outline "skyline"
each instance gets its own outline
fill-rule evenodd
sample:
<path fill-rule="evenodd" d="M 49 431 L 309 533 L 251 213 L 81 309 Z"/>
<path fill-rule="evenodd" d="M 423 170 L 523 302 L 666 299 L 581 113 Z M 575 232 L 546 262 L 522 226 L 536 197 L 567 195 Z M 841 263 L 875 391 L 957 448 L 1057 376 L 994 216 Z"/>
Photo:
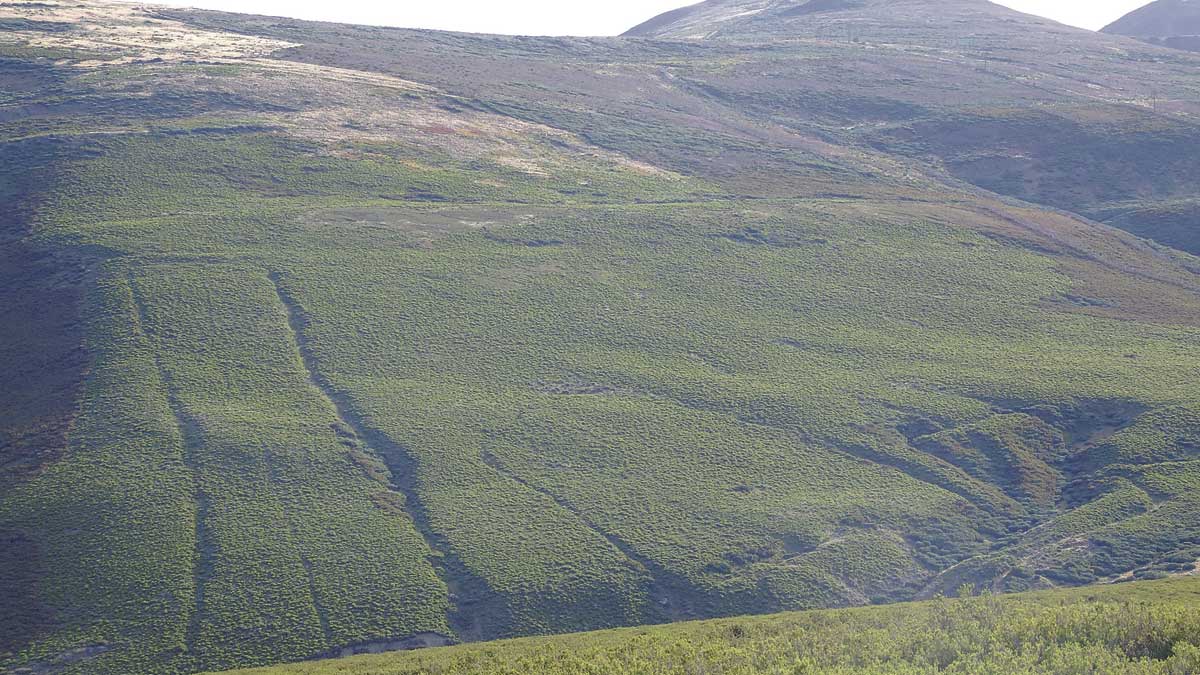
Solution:
<path fill-rule="evenodd" d="M 518 35 L 577 36 L 602 36 L 617 35 L 658 14 L 696 3 L 679 0 L 609 0 L 604 3 L 564 3 L 559 0 L 511 0 L 503 4 L 485 0 L 441 0 L 436 3 L 404 3 L 397 5 L 369 0 L 345 0 L 336 4 L 304 0 L 161 0 L 162 4 L 303 19 L 412 28 Z M 1097 30 L 1144 4 L 1148 0 L 1004 0 L 998 4 L 1086 29 Z"/>

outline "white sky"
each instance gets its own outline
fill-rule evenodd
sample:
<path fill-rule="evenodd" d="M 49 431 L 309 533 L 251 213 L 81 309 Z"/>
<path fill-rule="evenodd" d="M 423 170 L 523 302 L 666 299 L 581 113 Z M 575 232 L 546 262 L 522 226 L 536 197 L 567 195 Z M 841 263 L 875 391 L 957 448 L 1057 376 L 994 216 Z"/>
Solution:
<path fill-rule="evenodd" d="M 693 3 L 688 0 L 337 0 L 333 2 L 326 0 L 156 0 L 160 4 L 165 4 L 328 21 L 477 32 L 536 35 L 616 35 L 662 12 Z M 1003 4 L 1029 13 L 1038 14 L 1066 23 L 1092 29 L 1100 28 L 1150 0 L 998 0 Z"/>

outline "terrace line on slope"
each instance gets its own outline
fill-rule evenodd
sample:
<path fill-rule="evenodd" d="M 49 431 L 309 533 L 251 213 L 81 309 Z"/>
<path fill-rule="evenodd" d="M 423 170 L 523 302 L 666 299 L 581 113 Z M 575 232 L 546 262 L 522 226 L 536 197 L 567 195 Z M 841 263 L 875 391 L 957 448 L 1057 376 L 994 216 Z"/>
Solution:
<path fill-rule="evenodd" d="M 662 621 L 675 621 L 687 618 L 687 612 L 680 602 L 680 596 L 688 592 L 682 583 L 672 579 L 670 573 L 650 558 L 639 553 L 635 548 L 622 538 L 603 529 L 592 519 L 580 511 L 575 505 L 546 488 L 538 486 L 523 478 L 504 465 L 502 461 L 492 453 L 484 451 L 481 456 L 483 462 L 501 475 L 521 485 L 550 499 L 557 505 L 575 517 L 578 521 L 608 542 L 631 562 L 644 570 L 649 575 L 651 582 L 651 596 L 656 604 L 656 609 L 663 613 Z"/>
<path fill-rule="evenodd" d="M 208 529 L 209 497 L 203 492 L 200 482 L 196 453 L 204 447 L 203 432 L 198 423 L 188 415 L 179 399 L 171 374 L 163 362 L 159 345 L 154 343 L 154 362 L 182 441 L 183 462 L 192 474 L 195 494 L 195 550 L 193 566 L 193 574 L 195 589 L 192 616 L 187 629 L 186 645 L 189 652 L 194 654 L 205 611 L 205 599 L 206 587 L 215 567 L 216 543 Z M 132 269 L 127 271 L 127 280 L 139 323 L 138 330 L 148 337 L 152 337 L 152 330 L 148 321 L 145 300 L 139 288 Z M 314 604 L 320 608 L 314 596 Z"/>
<path fill-rule="evenodd" d="M 326 644 L 333 644 L 333 636 L 328 617 L 328 611 L 322 602 L 317 587 L 312 561 L 303 550 L 297 550 L 298 556 L 305 573 L 307 585 Z M 270 448 L 266 449 L 268 470 L 272 475 L 272 480 L 279 483 L 279 478 L 275 462 L 270 459 Z M 288 528 L 293 538 L 299 539 L 299 533 L 293 521 L 288 519 Z"/>
<path fill-rule="evenodd" d="M 403 498 L 404 510 L 430 551 L 429 562 L 453 595 L 486 586 L 481 579 L 463 577 L 465 568 L 452 554 L 433 530 L 413 484 L 413 460 L 405 449 L 379 430 L 369 427 L 344 394 L 338 392 L 321 373 L 314 355 L 306 340 L 304 332 L 308 319 L 303 309 L 283 285 L 283 274 L 272 271 L 267 275 L 275 289 L 281 304 L 287 314 L 294 345 L 312 384 L 330 404 L 343 428 L 351 430 L 359 442 L 384 462 L 391 474 L 389 488 Z M 412 636 L 403 636 L 395 641 L 360 645 L 364 651 L 371 651 L 381 644 L 401 643 L 421 647 L 451 644 L 457 641 L 455 637 L 426 633 Z M 447 619 L 459 639 L 464 639 L 467 625 L 453 604 Z"/>

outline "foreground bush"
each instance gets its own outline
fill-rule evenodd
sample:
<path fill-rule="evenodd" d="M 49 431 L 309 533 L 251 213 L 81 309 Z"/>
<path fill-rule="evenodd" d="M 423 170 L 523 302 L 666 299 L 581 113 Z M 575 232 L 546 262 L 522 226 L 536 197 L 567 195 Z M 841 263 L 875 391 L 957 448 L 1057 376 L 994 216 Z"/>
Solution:
<path fill-rule="evenodd" d="M 1163 582 L 1007 597 L 987 596 L 957 600 L 941 599 L 919 604 L 723 620 L 454 647 L 445 649 L 304 664 L 249 672 L 277 675 L 466 675 L 571 674 L 788 675 L 804 673 L 906 675 L 941 673 L 968 675 L 1056 673 L 1064 675 L 1139 674 L 1185 675 L 1200 672 L 1200 584 L 1192 578 Z"/>

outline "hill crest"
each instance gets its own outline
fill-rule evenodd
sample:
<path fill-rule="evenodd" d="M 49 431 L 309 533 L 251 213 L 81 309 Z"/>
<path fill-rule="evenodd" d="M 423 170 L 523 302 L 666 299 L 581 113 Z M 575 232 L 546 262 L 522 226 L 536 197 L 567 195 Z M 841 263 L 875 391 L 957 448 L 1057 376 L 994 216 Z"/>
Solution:
<path fill-rule="evenodd" d="M 1105 33 L 1133 37 L 1165 46 L 1193 51 L 1200 51 L 1200 3 L 1195 0 L 1155 0 L 1155 1 L 1130 13 L 1101 30 Z"/>
<path fill-rule="evenodd" d="M 701 3 L 666 12 L 632 28 L 623 36 L 683 39 L 718 38 L 743 39 L 811 35 L 831 22 L 872 20 L 893 22 L 898 26 L 916 21 L 948 24 L 971 17 L 984 18 L 1028 16 L 983 0 L 897 0 L 890 2 L 883 0 L 708 0 Z"/>

